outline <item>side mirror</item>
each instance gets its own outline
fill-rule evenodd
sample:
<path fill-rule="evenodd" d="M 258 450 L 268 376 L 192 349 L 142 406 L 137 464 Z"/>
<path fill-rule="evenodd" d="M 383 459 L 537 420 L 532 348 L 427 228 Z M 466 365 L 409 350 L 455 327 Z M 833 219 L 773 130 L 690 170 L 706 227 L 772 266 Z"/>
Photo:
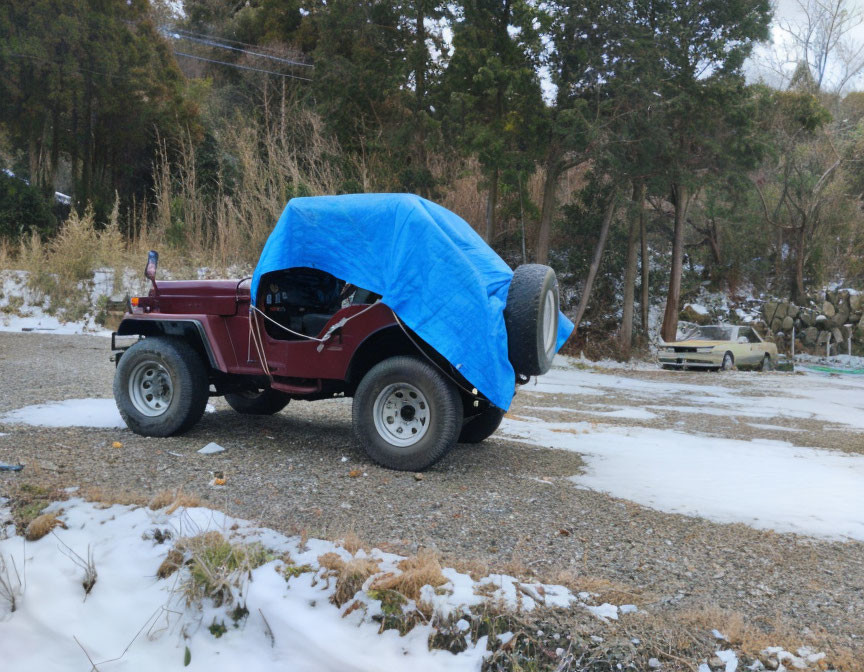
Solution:
<path fill-rule="evenodd" d="M 151 250 L 148 255 L 148 259 L 145 268 L 145 277 L 155 283 L 155 278 L 158 261 L 158 252 Z"/>
<path fill-rule="evenodd" d="M 154 293 L 158 292 L 155 280 L 158 263 L 158 252 L 151 250 L 148 255 L 148 259 L 145 268 L 145 277 L 150 280 L 153 286 Z"/>

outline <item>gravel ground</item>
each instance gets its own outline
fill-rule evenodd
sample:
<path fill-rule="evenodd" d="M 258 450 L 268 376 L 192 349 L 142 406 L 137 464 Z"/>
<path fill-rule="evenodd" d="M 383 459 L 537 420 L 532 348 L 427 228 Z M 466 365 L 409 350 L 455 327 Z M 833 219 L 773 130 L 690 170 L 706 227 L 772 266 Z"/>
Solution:
<path fill-rule="evenodd" d="M 26 464 L 23 473 L 0 473 L 0 495 L 17 483 L 26 482 L 130 492 L 147 497 L 163 489 L 182 487 L 213 506 L 286 532 L 334 539 L 349 531 L 387 550 L 409 553 L 420 547 L 435 547 L 450 560 L 471 560 L 499 569 L 519 568 L 549 581 L 562 571 L 623 584 L 635 593 L 632 600 L 654 611 L 716 606 L 735 611 L 769 631 L 781 620 L 803 634 L 825 631 L 834 643 L 864 652 L 864 544 L 819 541 L 794 535 L 758 531 L 739 524 L 719 524 L 693 517 L 662 513 L 575 486 L 562 477 L 579 473 L 582 463 L 578 454 L 529 446 L 494 437 L 480 446 L 460 446 L 417 481 L 413 474 L 388 471 L 371 464 L 353 443 L 350 430 L 350 400 L 292 402 L 283 413 L 270 418 L 239 417 L 217 398 L 215 409 L 185 436 L 165 439 L 142 438 L 127 431 L 78 428 L 49 429 L 0 424 L 0 460 Z M 71 398 L 110 397 L 113 366 L 108 360 L 108 339 L 98 337 L 0 333 L 0 412 L 42 402 Z M 862 434 L 831 431 L 827 424 L 811 420 L 769 421 L 803 430 L 780 437 L 726 417 L 669 412 L 651 421 L 602 417 L 603 424 L 675 427 L 683 431 L 738 438 L 779 438 L 799 444 L 862 452 Z M 600 420 L 579 410 L 544 410 L 575 405 L 574 396 L 533 394 L 529 388 L 518 396 L 511 413 L 553 419 Z M 577 397 L 580 408 L 590 404 L 632 406 L 638 402 L 624 393 Z M 680 372 L 616 371 L 616 375 L 683 382 Z M 740 386 L 743 394 L 753 393 L 747 375 L 722 374 L 723 386 Z M 196 451 L 212 440 L 228 449 L 218 455 L 200 455 Z M 691 374 L 685 382 L 717 385 L 717 374 Z M 228 481 L 224 489 L 208 486 L 214 471 L 224 471 Z"/>

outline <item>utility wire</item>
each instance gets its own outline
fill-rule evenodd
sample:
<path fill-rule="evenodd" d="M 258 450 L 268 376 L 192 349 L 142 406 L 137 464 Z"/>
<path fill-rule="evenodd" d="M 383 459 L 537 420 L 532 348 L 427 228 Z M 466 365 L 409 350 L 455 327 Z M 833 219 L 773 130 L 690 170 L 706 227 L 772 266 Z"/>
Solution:
<path fill-rule="evenodd" d="M 175 50 L 173 53 L 176 55 L 210 63 L 222 65 L 238 69 L 263 73 L 277 76 L 285 78 L 291 78 L 306 81 L 312 81 L 312 78 L 302 77 L 287 73 L 281 73 L 277 72 L 218 60 L 206 58 Z"/>
<path fill-rule="evenodd" d="M 181 39 L 190 41 L 217 48 L 235 51 L 257 57 L 264 58 L 278 62 L 300 67 L 306 67 L 310 68 L 315 67 L 311 64 L 305 63 L 272 55 L 223 44 L 213 39 L 206 39 L 185 35 L 180 31 L 174 31 L 168 33 L 168 36 L 176 40 Z"/>
<path fill-rule="evenodd" d="M 214 40 L 219 42 L 226 43 L 248 47 L 261 51 L 266 51 L 271 48 L 262 45 L 243 42 L 224 37 L 219 37 L 203 33 L 193 31 L 183 28 L 173 28 L 163 27 L 167 30 L 181 34 Z M 312 67 L 311 64 L 303 64 Z"/>

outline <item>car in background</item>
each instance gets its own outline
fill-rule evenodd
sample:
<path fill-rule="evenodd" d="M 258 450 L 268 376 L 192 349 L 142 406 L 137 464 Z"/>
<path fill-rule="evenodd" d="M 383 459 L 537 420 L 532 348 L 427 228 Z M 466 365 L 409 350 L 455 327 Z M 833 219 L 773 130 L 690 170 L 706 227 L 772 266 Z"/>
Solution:
<path fill-rule="evenodd" d="M 765 371 L 774 369 L 778 359 L 777 347 L 774 343 L 764 341 L 752 327 L 744 325 L 706 325 L 695 326 L 686 332 L 683 339 L 672 343 L 661 342 L 658 351 L 658 359 L 663 369 L 695 369 L 724 370 L 749 368 Z"/>

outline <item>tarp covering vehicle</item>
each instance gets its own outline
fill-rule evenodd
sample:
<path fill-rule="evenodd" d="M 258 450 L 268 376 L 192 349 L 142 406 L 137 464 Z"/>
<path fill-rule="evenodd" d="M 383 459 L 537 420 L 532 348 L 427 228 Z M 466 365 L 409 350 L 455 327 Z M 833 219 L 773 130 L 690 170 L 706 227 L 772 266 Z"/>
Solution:
<path fill-rule="evenodd" d="M 252 278 L 251 295 L 255 303 L 263 274 L 295 267 L 317 268 L 378 295 L 408 327 L 447 359 L 462 375 L 500 409 L 508 409 L 515 390 L 515 372 L 508 355 L 508 336 L 504 317 L 513 271 L 463 219 L 443 207 L 415 195 L 403 194 L 360 194 L 291 199 L 264 247 Z M 573 324 L 560 313 L 554 347 L 556 353 L 572 332 Z"/>

